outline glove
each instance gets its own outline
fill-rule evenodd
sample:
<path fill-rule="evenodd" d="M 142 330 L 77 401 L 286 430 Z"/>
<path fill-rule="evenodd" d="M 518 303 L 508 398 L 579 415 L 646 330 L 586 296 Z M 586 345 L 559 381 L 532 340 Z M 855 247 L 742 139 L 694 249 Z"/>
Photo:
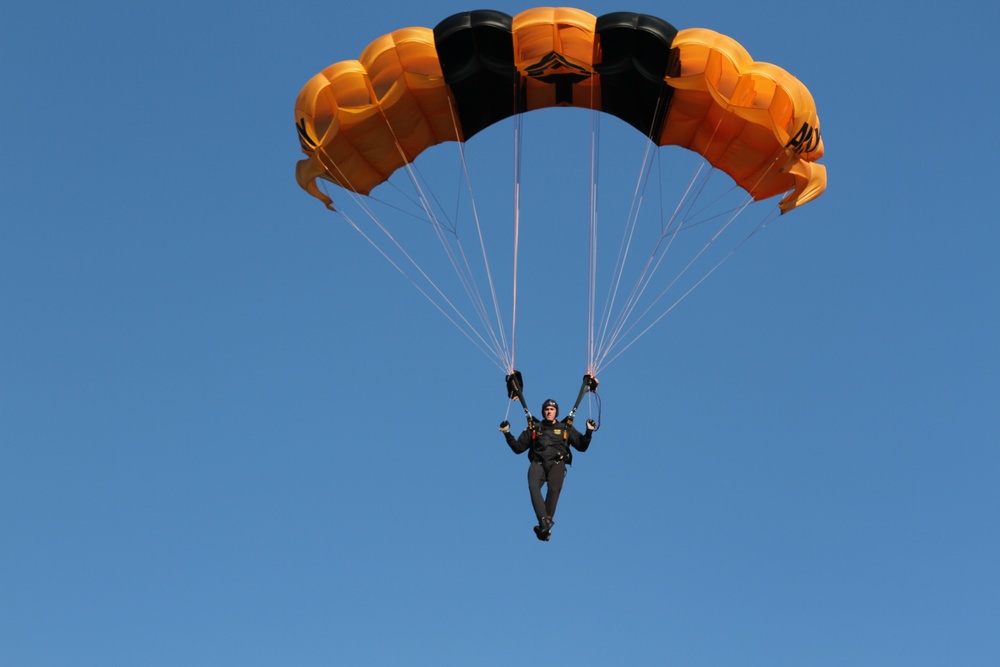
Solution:
<path fill-rule="evenodd" d="M 510 426 L 509 422 L 506 420 L 500 423 L 499 429 L 501 432 L 506 433 L 510 431 Z"/>
<path fill-rule="evenodd" d="M 592 419 L 588 419 L 586 423 L 587 430 L 594 431 L 596 431 L 598 427 L 597 423 Z"/>

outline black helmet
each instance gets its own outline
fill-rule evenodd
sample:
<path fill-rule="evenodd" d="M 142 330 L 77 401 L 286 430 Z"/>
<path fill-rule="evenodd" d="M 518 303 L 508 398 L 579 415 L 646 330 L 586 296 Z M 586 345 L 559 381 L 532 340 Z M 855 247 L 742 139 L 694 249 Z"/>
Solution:
<path fill-rule="evenodd" d="M 551 406 L 555 407 L 557 416 L 559 412 L 559 408 L 558 404 L 555 400 L 551 399 L 547 399 L 542 405 L 542 413 L 544 414 L 545 408 Z"/>

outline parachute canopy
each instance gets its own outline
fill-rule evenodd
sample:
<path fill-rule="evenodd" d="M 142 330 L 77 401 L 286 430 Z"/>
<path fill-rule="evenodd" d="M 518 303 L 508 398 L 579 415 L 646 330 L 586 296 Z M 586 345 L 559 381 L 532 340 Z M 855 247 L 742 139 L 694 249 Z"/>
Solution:
<path fill-rule="evenodd" d="M 319 177 L 364 196 L 429 147 L 445 141 L 464 141 L 495 122 L 516 114 L 549 107 L 579 107 L 602 111 L 622 119 L 658 145 L 676 145 L 699 153 L 757 200 L 785 193 L 778 206 L 783 213 L 819 197 L 826 187 L 826 168 L 816 162 L 824 152 L 814 100 L 805 86 L 781 67 L 755 61 L 736 40 L 704 28 L 678 30 L 661 18 L 622 11 L 597 17 L 573 8 L 536 8 L 511 16 L 493 9 L 459 13 L 442 20 L 434 29 L 416 27 L 400 29 L 374 40 L 357 59 L 334 63 L 312 78 L 301 90 L 294 109 L 300 142 L 307 158 L 297 163 L 298 184 L 332 209 L 332 201 L 315 184 Z"/>

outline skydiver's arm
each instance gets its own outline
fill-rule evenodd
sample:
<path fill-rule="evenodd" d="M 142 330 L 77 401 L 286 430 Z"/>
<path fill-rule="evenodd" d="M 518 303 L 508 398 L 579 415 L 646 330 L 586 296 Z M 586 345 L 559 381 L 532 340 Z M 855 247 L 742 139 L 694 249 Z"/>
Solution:
<path fill-rule="evenodd" d="M 568 440 L 571 445 L 579 451 L 583 452 L 587 450 L 590 444 L 593 432 L 589 427 L 583 435 L 574 426 L 568 426 Z"/>
<path fill-rule="evenodd" d="M 514 438 L 509 432 L 505 432 L 504 435 L 508 445 L 515 454 L 521 454 L 529 448 L 531 440 L 531 434 L 530 429 L 525 429 L 518 438 Z"/>

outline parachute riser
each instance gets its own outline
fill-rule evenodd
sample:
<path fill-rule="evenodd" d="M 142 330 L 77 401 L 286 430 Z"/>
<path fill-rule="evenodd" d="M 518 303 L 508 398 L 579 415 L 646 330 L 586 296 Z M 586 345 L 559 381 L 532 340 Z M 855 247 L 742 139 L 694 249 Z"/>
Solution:
<path fill-rule="evenodd" d="M 592 392 L 596 394 L 598 383 L 597 378 L 589 374 L 585 374 L 577 397 L 572 409 L 564 420 L 568 425 L 572 425 L 575 417 L 575 414 L 583 398 L 587 392 Z"/>
<path fill-rule="evenodd" d="M 514 370 L 512 373 L 506 376 L 506 382 L 508 397 L 512 400 L 516 398 L 520 401 L 527 421 L 528 427 L 533 429 L 535 420 L 531 414 L 523 394 L 523 379 L 520 371 Z"/>

